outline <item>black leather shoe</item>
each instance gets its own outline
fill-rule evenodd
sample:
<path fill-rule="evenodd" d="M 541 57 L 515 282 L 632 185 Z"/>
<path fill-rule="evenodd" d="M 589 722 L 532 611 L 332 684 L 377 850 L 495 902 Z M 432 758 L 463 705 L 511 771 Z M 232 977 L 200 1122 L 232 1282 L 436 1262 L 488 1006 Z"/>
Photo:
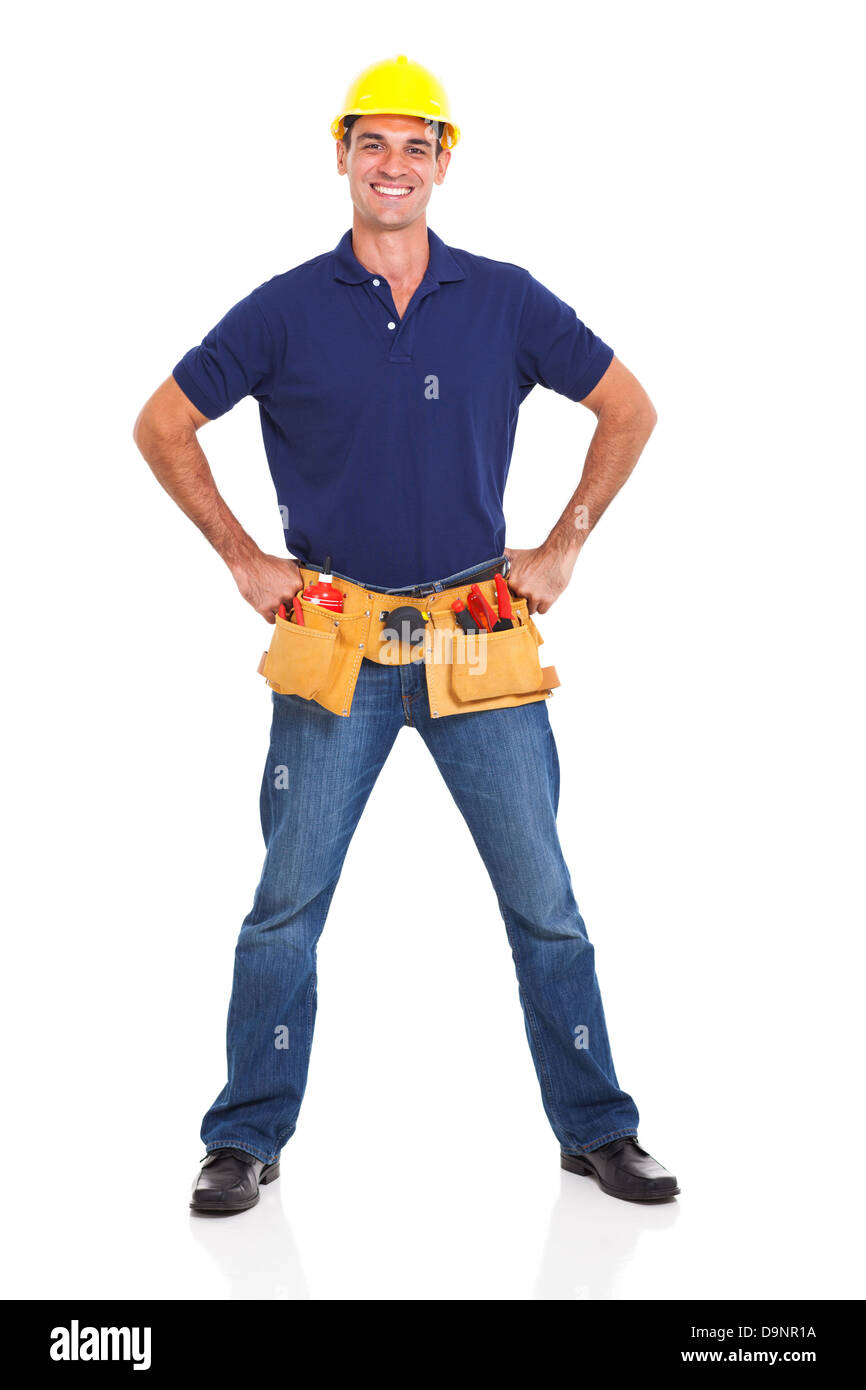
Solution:
<path fill-rule="evenodd" d="M 265 1185 L 279 1177 L 280 1169 L 279 1161 L 267 1165 L 245 1151 L 230 1147 L 212 1150 L 202 1162 L 201 1171 L 193 1188 L 190 1207 L 196 1211 L 214 1214 L 231 1214 L 249 1209 L 259 1201 L 259 1185 Z"/>
<path fill-rule="evenodd" d="M 597 1177 L 602 1190 L 610 1195 L 627 1200 L 641 1202 L 653 1202 L 665 1200 L 681 1192 L 676 1177 L 653 1159 L 637 1142 L 636 1137 L 631 1136 L 615 1140 L 594 1150 L 577 1155 L 561 1152 L 561 1167 L 569 1172 Z"/>

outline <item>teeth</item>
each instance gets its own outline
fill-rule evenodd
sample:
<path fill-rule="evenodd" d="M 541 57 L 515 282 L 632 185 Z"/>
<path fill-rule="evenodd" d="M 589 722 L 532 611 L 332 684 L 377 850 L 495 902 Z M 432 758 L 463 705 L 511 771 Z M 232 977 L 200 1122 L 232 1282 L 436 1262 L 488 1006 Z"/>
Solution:
<path fill-rule="evenodd" d="M 398 197 L 407 196 L 411 190 L 406 188 L 396 188 L 388 186 L 373 185 L 375 191 L 382 193 L 388 196 Z"/>

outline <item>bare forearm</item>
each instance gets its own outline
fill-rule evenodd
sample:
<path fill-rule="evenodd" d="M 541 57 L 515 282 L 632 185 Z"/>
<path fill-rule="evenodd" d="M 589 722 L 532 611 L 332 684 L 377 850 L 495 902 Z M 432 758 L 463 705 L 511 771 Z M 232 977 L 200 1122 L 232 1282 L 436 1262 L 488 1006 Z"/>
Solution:
<path fill-rule="evenodd" d="M 134 433 L 136 443 L 163 488 L 201 531 L 227 564 L 243 597 L 259 614 L 272 624 L 281 603 L 289 604 L 304 582 L 293 559 L 264 554 L 246 532 L 219 494 L 207 460 L 193 431 L 184 427 L 159 429 L 140 419 Z"/>
<path fill-rule="evenodd" d="M 656 411 L 636 381 L 629 401 L 612 403 L 599 409 L 597 426 L 590 444 L 579 484 L 566 508 L 542 545 L 532 550 L 506 550 L 512 561 L 509 583 L 515 592 L 527 599 L 530 613 L 545 613 L 568 584 L 581 549 L 587 537 L 631 473 L 656 423 Z"/>
<path fill-rule="evenodd" d="M 218 491 L 207 459 L 193 430 L 186 429 L 175 432 L 155 429 L 145 423 L 137 426 L 134 441 L 162 487 L 199 529 L 233 571 L 252 560 L 261 552 L 231 511 Z"/>
<path fill-rule="evenodd" d="M 642 408 L 622 411 L 608 410 L 601 413 L 588 450 L 580 482 L 565 510 L 552 529 L 543 547 L 563 556 L 576 556 L 589 534 L 632 472 L 655 425 L 657 416 L 649 400 Z"/>

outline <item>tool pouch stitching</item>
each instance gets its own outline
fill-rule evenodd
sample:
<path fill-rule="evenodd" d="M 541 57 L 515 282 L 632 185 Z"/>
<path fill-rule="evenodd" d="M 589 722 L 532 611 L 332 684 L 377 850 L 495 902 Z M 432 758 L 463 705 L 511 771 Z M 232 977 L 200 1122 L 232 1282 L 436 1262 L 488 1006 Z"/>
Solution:
<path fill-rule="evenodd" d="M 544 677 L 537 649 L 543 640 L 528 611 L 528 601 L 511 593 L 514 628 L 495 633 L 466 634 L 449 608 L 444 606 L 431 612 L 434 627 L 447 638 L 441 654 L 450 666 L 450 688 L 452 697 L 462 704 L 476 704 L 483 701 L 530 694 L 542 690 Z"/>
<path fill-rule="evenodd" d="M 313 698 L 327 682 L 333 659 L 337 632 L 332 626 L 330 631 L 307 625 L 300 625 L 276 616 L 275 629 L 263 667 L 262 673 L 272 688 L 283 694 L 295 694 L 307 699 Z"/>
<path fill-rule="evenodd" d="M 451 686 L 454 696 L 462 702 L 466 702 L 532 693 L 541 687 L 543 677 L 535 638 L 527 622 L 511 629 L 497 633 L 459 634 L 454 636 L 451 672 Z"/>
<path fill-rule="evenodd" d="M 272 643 L 272 649 L 277 648 L 273 662 L 266 659 L 261 671 L 278 693 L 294 693 L 316 701 L 334 713 L 349 713 L 358 672 L 364 653 L 360 645 L 368 620 L 364 612 L 338 613 L 297 595 L 304 618 L 303 624 L 277 619 L 277 625 L 291 629 L 298 634 L 328 637 L 331 643 L 330 660 L 317 681 L 303 679 L 298 658 L 320 654 L 297 645 L 280 647 L 276 632 Z M 279 670 L 282 680 L 275 674 Z"/>

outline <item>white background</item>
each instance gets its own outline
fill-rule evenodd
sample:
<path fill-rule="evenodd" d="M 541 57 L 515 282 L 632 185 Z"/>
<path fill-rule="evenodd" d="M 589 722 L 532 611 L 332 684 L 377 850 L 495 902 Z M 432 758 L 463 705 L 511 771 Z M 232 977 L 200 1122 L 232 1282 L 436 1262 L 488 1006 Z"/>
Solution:
<path fill-rule="evenodd" d="M 5 630 L 10 657 L 3 771 L 9 865 L 3 975 L 4 1269 L 11 1297 L 350 1299 L 635 1299 L 862 1296 L 862 692 L 863 368 L 861 13 L 854 3 L 475 4 L 443 10 L 384 3 L 367 10 L 151 0 L 146 5 L 44 4 L 12 19 L 4 94 Z M 131 439 L 137 411 L 182 354 L 257 283 L 333 246 L 352 221 L 328 128 L 352 74 L 397 51 L 429 64 L 446 82 L 463 136 L 427 221 L 451 245 L 521 264 L 566 299 L 646 385 L 660 421 L 634 475 L 590 539 L 567 591 L 540 623 L 562 681 L 549 706 L 562 762 L 561 836 L 597 960 L 619 1078 L 639 1103 L 641 1143 L 680 1178 L 682 1196 L 660 1209 L 625 1204 L 560 1169 L 526 1046 L 510 954 L 485 870 L 418 734 L 403 729 L 350 849 L 320 949 L 320 1004 L 309 1089 L 281 1174 L 254 1211 L 224 1223 L 190 1218 L 186 1206 L 201 1154 L 199 1120 L 223 1083 L 225 1019 L 235 939 L 262 865 L 257 799 L 269 719 L 269 691 L 254 669 L 271 631 L 240 599 L 224 566 L 157 485 Z M 506 501 L 508 545 L 539 545 L 573 491 L 595 420 L 587 411 L 538 387 L 524 405 Z M 283 538 L 252 399 L 199 434 L 227 500 L 262 546 L 279 551 Z M 454 846 L 447 875 L 435 863 L 417 848 Z"/>

